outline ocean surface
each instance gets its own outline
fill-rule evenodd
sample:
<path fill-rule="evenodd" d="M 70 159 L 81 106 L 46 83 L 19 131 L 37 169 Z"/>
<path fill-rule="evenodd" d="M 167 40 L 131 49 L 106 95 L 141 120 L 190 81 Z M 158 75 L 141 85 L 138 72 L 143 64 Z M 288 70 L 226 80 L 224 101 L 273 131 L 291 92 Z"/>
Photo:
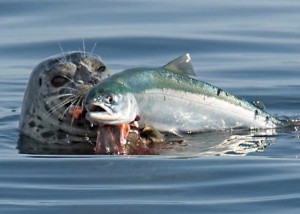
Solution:
<path fill-rule="evenodd" d="M 16 148 L 19 136 L 18 125 L 23 95 L 30 73 L 39 62 L 50 56 L 64 52 L 81 50 L 98 54 L 113 73 L 132 67 L 143 66 L 160 66 L 185 53 L 190 53 L 198 79 L 217 86 L 249 101 L 263 101 L 267 111 L 282 119 L 300 119 L 300 2 L 295 0 L 281 1 L 277 0 L 229 1 L 217 0 L 163 0 L 110 0 L 95 1 L 48 0 L 42 1 L 0 0 L 0 213 L 165 213 L 300 213 L 300 132 L 297 128 L 259 132 L 223 132 L 192 135 L 186 136 L 187 144 L 167 150 L 160 155 L 144 156 L 68 155 L 23 154 Z"/>

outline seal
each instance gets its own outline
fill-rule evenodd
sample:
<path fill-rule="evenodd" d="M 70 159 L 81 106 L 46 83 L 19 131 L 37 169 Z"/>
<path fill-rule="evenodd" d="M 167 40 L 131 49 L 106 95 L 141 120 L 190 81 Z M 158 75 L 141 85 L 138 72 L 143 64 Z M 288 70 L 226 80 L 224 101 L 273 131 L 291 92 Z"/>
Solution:
<path fill-rule="evenodd" d="M 83 52 L 71 52 L 67 54 L 56 55 L 46 59 L 35 67 L 30 76 L 24 96 L 23 101 L 19 124 L 20 136 L 19 135 L 18 148 L 20 153 L 31 154 L 138 154 L 158 154 L 151 147 L 156 144 L 165 142 L 164 136 L 152 127 L 148 127 L 130 131 L 125 143 L 119 148 L 116 140 L 119 132 L 111 127 L 104 127 L 100 129 L 89 122 L 85 116 L 84 100 L 87 93 L 91 88 L 102 80 L 110 75 L 109 71 L 99 56 L 91 53 Z M 102 133 L 100 137 L 99 131 Z"/>
<path fill-rule="evenodd" d="M 73 145 L 77 144 L 84 145 L 91 149 L 96 139 L 96 133 L 97 127 L 92 127 L 89 122 L 85 119 L 84 112 L 82 112 L 83 106 L 83 99 L 89 89 L 103 79 L 109 76 L 109 71 L 99 56 L 90 53 L 82 52 L 72 52 L 68 54 L 62 54 L 51 57 L 45 60 L 36 66 L 30 76 L 24 96 L 19 124 L 19 128 L 21 132 L 18 147 L 21 152 L 28 153 L 27 149 L 33 147 L 31 143 L 36 142 L 36 145 L 44 144 L 51 145 Z"/>

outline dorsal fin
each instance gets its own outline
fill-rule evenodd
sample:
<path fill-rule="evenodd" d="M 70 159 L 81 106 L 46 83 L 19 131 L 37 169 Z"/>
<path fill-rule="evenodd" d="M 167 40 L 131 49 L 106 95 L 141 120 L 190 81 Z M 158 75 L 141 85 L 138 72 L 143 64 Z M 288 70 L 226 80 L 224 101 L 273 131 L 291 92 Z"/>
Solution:
<path fill-rule="evenodd" d="M 187 53 L 175 59 L 163 66 L 163 68 L 164 68 L 174 73 L 187 76 L 196 76 L 193 66 L 191 62 L 191 58 L 189 54 Z"/>

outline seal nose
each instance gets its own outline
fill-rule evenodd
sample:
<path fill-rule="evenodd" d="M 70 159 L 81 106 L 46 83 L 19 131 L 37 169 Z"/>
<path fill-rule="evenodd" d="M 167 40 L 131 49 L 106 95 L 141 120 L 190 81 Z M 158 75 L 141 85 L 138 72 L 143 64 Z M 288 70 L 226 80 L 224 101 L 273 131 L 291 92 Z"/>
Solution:
<path fill-rule="evenodd" d="M 89 80 L 88 83 L 90 83 L 91 85 L 95 85 L 102 79 L 97 77 L 92 76 Z"/>

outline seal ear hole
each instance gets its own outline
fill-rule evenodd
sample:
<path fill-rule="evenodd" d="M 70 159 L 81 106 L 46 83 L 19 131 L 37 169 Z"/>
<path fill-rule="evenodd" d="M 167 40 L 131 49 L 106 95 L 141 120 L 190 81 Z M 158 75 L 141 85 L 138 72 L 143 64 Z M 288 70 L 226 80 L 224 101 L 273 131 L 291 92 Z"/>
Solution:
<path fill-rule="evenodd" d="M 39 84 L 40 88 L 42 84 L 42 79 L 40 77 L 39 79 Z"/>
<path fill-rule="evenodd" d="M 99 72 L 104 72 L 106 70 L 106 66 L 98 66 L 100 67 L 96 70 Z"/>
<path fill-rule="evenodd" d="M 64 85 L 64 84 L 68 82 L 68 79 L 66 77 L 60 76 L 55 76 L 52 80 L 51 82 L 54 87 L 60 87 Z"/>

